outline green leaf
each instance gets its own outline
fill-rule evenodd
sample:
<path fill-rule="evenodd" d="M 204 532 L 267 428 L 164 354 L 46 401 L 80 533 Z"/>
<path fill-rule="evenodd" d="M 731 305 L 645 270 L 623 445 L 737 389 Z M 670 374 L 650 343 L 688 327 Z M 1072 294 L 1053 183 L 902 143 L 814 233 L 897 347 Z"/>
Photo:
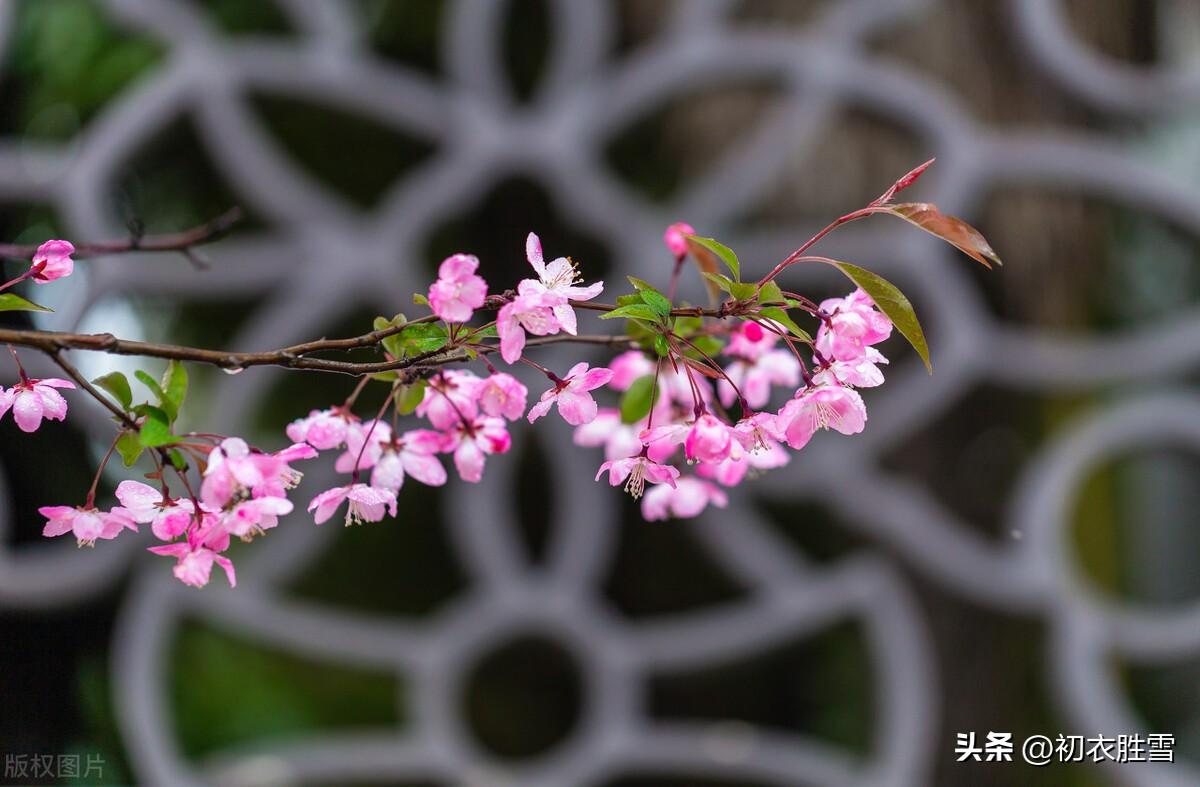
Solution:
<path fill-rule="evenodd" d="M 665 318 L 669 316 L 673 307 L 671 301 L 656 290 L 651 288 L 641 290 L 641 296 L 644 303 L 656 311 L 661 317 Z"/>
<path fill-rule="evenodd" d="M 407 326 L 398 336 L 402 337 L 402 357 L 427 353 L 435 351 L 445 346 L 448 340 L 448 333 L 443 325 L 432 323 L 414 323 Z"/>
<path fill-rule="evenodd" d="M 758 303 L 786 303 L 787 301 L 776 281 L 772 280 L 761 287 L 759 290 Z"/>
<path fill-rule="evenodd" d="M 673 327 L 673 331 L 677 334 L 685 336 L 689 336 L 693 333 L 699 331 L 703 328 L 703 322 L 702 318 L 691 315 L 680 315 L 675 318 Z"/>
<path fill-rule="evenodd" d="M 171 431 L 167 414 L 159 408 L 144 405 L 145 415 L 140 429 L 139 440 L 143 448 L 152 448 L 170 444 L 179 440 Z"/>
<path fill-rule="evenodd" d="M 762 309 L 758 312 L 759 316 L 777 323 L 783 326 L 793 334 L 807 343 L 812 343 L 812 338 L 808 333 L 792 320 L 790 316 L 785 310 L 780 307 L 768 307 Z"/>
<path fill-rule="evenodd" d="M 93 383 L 108 392 L 123 409 L 128 410 L 132 404 L 132 392 L 128 380 L 123 373 L 115 371 L 92 380 Z"/>
<path fill-rule="evenodd" d="M 740 262 L 736 254 L 729 248 L 714 239 L 695 236 L 688 236 L 688 240 L 696 243 L 715 254 L 730 270 L 733 275 L 733 279 L 740 282 Z"/>
<path fill-rule="evenodd" d="M 399 374 L 395 371 L 385 371 L 381 372 L 373 373 L 369 375 L 370 379 L 383 382 L 393 383 L 399 379 Z"/>
<path fill-rule="evenodd" d="M 747 283 L 735 282 L 731 284 L 730 293 L 733 298 L 739 301 L 748 301 L 754 299 L 757 291 L 757 285 L 754 283 Z"/>
<path fill-rule="evenodd" d="M 711 336 L 699 336 L 692 340 L 693 344 L 702 352 L 711 357 L 717 355 L 724 348 L 724 344 L 718 338 Z"/>
<path fill-rule="evenodd" d="M 721 290 L 730 293 L 734 284 L 733 280 L 723 274 L 704 272 L 703 277 L 714 284 Z"/>
<path fill-rule="evenodd" d="M 478 329 L 471 334 L 475 338 L 494 338 L 498 336 L 498 330 L 496 324 L 491 324 Z"/>
<path fill-rule="evenodd" d="M 414 293 L 413 298 L 413 303 L 416 305 L 420 305 L 429 306 L 430 304 L 428 298 L 424 294 L 418 293 Z"/>
<path fill-rule="evenodd" d="M 125 466 L 129 467 L 134 465 L 144 449 L 138 434 L 131 432 L 125 432 L 117 439 L 117 451 L 121 456 Z"/>
<path fill-rule="evenodd" d="M 624 294 L 617 297 L 616 302 L 616 306 L 624 306 L 634 304 L 640 304 L 644 303 L 641 298 L 640 293 L 634 293 L 632 294 Z"/>
<path fill-rule="evenodd" d="M 895 327 L 911 344 L 923 361 L 928 371 L 932 374 L 932 370 L 927 343 L 922 329 L 910 302 L 897 287 L 881 277 L 867 270 L 849 263 L 830 260 L 830 264 L 838 269 L 871 297 L 875 304 L 892 322 Z"/>
<path fill-rule="evenodd" d="M 427 385 L 426 381 L 422 380 L 418 381 L 402 387 L 395 399 L 397 409 L 400 414 L 407 415 L 413 412 L 419 404 L 423 401 Z"/>
<path fill-rule="evenodd" d="M 172 465 L 181 472 L 187 470 L 187 462 L 182 452 L 177 449 L 170 449 L 169 455 Z"/>
<path fill-rule="evenodd" d="M 0 295 L 0 312 L 9 311 L 53 312 L 53 310 L 49 308 L 35 303 L 13 293 L 4 293 Z"/>
<path fill-rule="evenodd" d="M 141 370 L 136 370 L 133 375 L 154 394 L 160 403 L 165 400 L 166 396 L 158 382 L 153 379 L 149 374 Z"/>
<path fill-rule="evenodd" d="M 650 374 L 636 379 L 622 397 L 620 405 L 620 410 L 622 422 L 628 424 L 636 423 L 648 415 L 657 397 L 654 375 Z"/>
<path fill-rule="evenodd" d="M 661 334 L 657 334 L 654 338 L 654 347 L 656 354 L 664 358 L 670 354 L 670 348 L 665 336 Z"/>
<path fill-rule="evenodd" d="M 176 360 L 171 360 L 168 365 L 162 377 L 161 385 L 164 395 L 164 409 L 168 414 L 172 422 L 176 420 L 186 398 L 189 383 L 188 374 L 184 365 Z"/>
<path fill-rule="evenodd" d="M 660 318 L 661 314 L 647 304 L 632 304 L 621 306 L 614 310 L 601 315 L 599 319 L 615 319 L 619 318 L 634 319 L 641 319 L 653 322 L 658 322 Z"/>
<path fill-rule="evenodd" d="M 630 283 L 636 290 L 640 292 L 644 290 L 651 290 L 658 292 L 656 288 L 643 280 L 633 276 L 627 276 L 627 278 Z"/>

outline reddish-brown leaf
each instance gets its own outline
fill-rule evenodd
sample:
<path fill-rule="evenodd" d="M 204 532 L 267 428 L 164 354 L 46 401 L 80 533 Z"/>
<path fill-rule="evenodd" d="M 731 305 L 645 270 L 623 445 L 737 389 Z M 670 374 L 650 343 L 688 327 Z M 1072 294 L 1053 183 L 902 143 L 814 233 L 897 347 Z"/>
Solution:
<path fill-rule="evenodd" d="M 993 264 L 1002 265 L 1002 261 L 981 233 L 973 227 L 961 219 L 941 213 L 936 206 L 930 203 L 906 203 L 887 206 L 883 209 L 948 242 L 986 267 L 991 268 Z"/>
<path fill-rule="evenodd" d="M 931 159 L 918 166 L 907 173 L 899 179 L 886 191 L 870 204 L 873 206 L 879 206 L 887 204 L 893 199 L 896 194 L 913 185 L 929 167 L 933 164 L 936 159 Z"/>
<path fill-rule="evenodd" d="M 692 258 L 702 273 L 720 274 L 721 266 L 721 261 L 714 252 L 689 236 L 686 240 L 687 246 Z M 714 305 L 721 299 L 720 290 L 708 276 L 702 276 L 710 298 L 710 303 Z"/>

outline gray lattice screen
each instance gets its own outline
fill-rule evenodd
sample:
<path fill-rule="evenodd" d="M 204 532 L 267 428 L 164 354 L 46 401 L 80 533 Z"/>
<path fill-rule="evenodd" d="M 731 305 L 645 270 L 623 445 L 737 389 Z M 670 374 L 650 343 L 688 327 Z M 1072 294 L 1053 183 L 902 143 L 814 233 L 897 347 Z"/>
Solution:
<path fill-rule="evenodd" d="M 746 776 L 777 784 L 924 784 L 952 736 L 938 721 L 938 674 L 924 621 L 892 560 L 903 560 L 950 592 L 986 607 L 1036 616 L 1050 628 L 1047 682 L 1074 732 L 1118 734 L 1142 728 L 1106 666 L 1111 654 L 1158 661 L 1200 649 L 1200 608 L 1139 608 L 1090 591 L 1063 533 L 1073 495 L 1090 467 L 1138 447 L 1185 440 L 1200 447 L 1200 398 L 1138 387 L 1056 432 L 1022 474 L 1010 499 L 1007 528 L 1024 536 L 1002 544 L 983 540 L 924 489 L 883 470 L 878 458 L 983 382 L 1044 392 L 1156 380 L 1195 365 L 1200 355 L 1200 314 L 1190 310 L 1154 327 L 1104 339 L 1061 339 L 1001 324 L 990 316 L 962 263 L 915 232 L 849 234 L 838 251 L 871 255 L 926 305 L 938 370 L 932 379 L 910 365 L 871 398 L 871 424 L 861 439 L 821 441 L 790 467 L 760 482 L 774 493 L 818 500 L 889 548 L 822 566 L 803 563 L 735 497 L 730 510 L 686 525 L 752 593 L 749 602 L 647 623 L 628 624 L 602 603 L 595 586 L 613 552 L 617 501 L 586 475 L 566 440 L 548 441 L 554 481 L 576 505 L 558 511 L 545 563 L 531 568 L 515 537 L 514 510 L 489 511 L 487 499 L 511 499 L 512 462 L 495 461 L 481 490 L 449 495 L 451 538 L 472 580 L 467 594 L 432 619 L 409 623 L 347 615 L 280 596 L 277 588 L 320 550 L 330 534 L 296 518 L 250 552 L 237 592 L 179 588 L 159 563 L 142 570 L 121 614 L 112 662 L 122 734 L 140 781 L 147 784 L 247 783 L 418 777 L 454 784 L 593 785 L 629 768 Z M 446 79 L 439 81 L 369 54 L 356 5 L 328 0 L 277 0 L 301 36 L 275 40 L 225 37 L 183 0 L 110 0 L 106 6 L 122 23 L 162 41 L 170 56 L 67 145 L 35 147 L 0 138 L 0 196 L 46 199 L 81 238 L 119 233 L 105 200 L 123 163 L 185 109 L 194 117 L 209 156 L 240 199 L 269 222 L 271 234 L 259 241 L 230 241 L 213 250 L 214 271 L 204 275 L 147 260 L 95 266 L 89 298 L 65 304 L 47 325 L 70 328 L 104 294 L 253 294 L 262 304 L 236 335 L 238 348 L 271 348 L 323 330 L 339 301 L 360 300 L 386 311 L 422 284 L 423 271 L 395 271 L 396 259 L 419 259 L 423 237 L 503 173 L 525 172 L 543 184 L 572 222 L 614 242 L 614 282 L 640 259 L 659 259 L 661 226 L 680 217 L 730 240 L 746 259 L 776 259 L 812 228 L 792 227 L 738 238 L 718 232 L 771 188 L 783 161 L 812 143 L 842 107 L 865 107 L 909 130 L 940 157 L 928 197 L 968 216 L 988 190 L 1001 184 L 1042 184 L 1135 206 L 1200 235 L 1200 193 L 1099 136 L 995 130 L 980 126 L 945 89 L 865 52 L 863 38 L 926 12 L 921 0 L 829 3 L 803 32 L 731 24 L 728 1 L 678 2 L 663 33 L 622 60 L 607 58 L 615 24 L 606 2 L 552 2 L 553 44 L 548 74 L 530 105 L 512 102 L 500 62 L 501 1 L 454 2 L 441 46 Z M 402 732 L 327 736 L 219 759 L 202 772 L 184 760 L 169 731 L 166 648 L 183 616 L 205 620 L 296 653 L 408 675 L 413 722 Z M 735 726 L 652 721 L 643 712 L 639 686 L 643 675 L 719 663 L 848 618 L 866 626 L 877 695 L 870 758 L 865 762 L 816 739 Z M 561 641 L 578 659 L 587 690 L 583 721 L 569 740 L 545 757 L 505 773 L 483 754 L 459 719 L 457 694 L 466 664 L 510 633 L 532 629 Z M 767 115 L 726 157 L 664 209 L 642 203 L 607 170 L 600 150 L 611 136 L 672 94 L 750 76 L 770 76 L 786 87 Z M 438 145 L 435 156 L 389 189 L 374 210 L 364 215 L 296 168 L 248 107 L 249 92 L 263 91 L 345 109 Z M 1007 4 L 1020 44 L 1035 67 L 1087 105 L 1116 117 L 1161 113 L 1198 98 L 1200 71 L 1136 70 L 1102 59 L 1071 34 L 1056 0 L 1015 0 Z M 132 540 L 81 553 L 71 545 L 0 551 L 0 601 L 21 608 L 67 605 L 115 581 L 142 545 Z M 212 409 L 224 430 L 243 428 L 277 376 L 265 371 L 221 379 Z M 1141 765 L 1112 774 L 1121 784 L 1200 784 L 1193 767 Z M 0 2 L 0 32 L 5 34 L 13 4 Z M 106 429 L 100 412 L 89 412 L 98 434 Z"/>

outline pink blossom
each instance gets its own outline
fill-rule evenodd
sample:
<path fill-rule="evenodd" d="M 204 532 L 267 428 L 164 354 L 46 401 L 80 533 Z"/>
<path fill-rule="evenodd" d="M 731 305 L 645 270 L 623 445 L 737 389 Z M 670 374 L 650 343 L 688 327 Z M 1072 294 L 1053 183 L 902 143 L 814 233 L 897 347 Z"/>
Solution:
<path fill-rule="evenodd" d="M 349 424 L 350 416 L 340 408 L 330 408 L 322 411 L 314 410 L 305 418 L 299 419 L 289 424 L 286 430 L 289 439 L 297 443 L 305 442 L 319 450 L 326 450 L 336 448 L 344 442 Z"/>
<path fill-rule="evenodd" d="M 406 474 L 411 475 L 423 484 L 439 487 L 447 482 L 447 472 L 435 455 L 442 450 L 446 440 L 445 436 L 440 433 L 427 430 L 413 430 L 404 434 L 401 439 L 386 446 L 380 459 L 376 462 L 371 478 L 371 486 L 396 492 L 401 488 Z"/>
<path fill-rule="evenodd" d="M 752 471 L 772 469 L 786 465 L 790 460 L 788 453 L 774 440 L 768 438 L 759 446 L 752 450 L 745 448 L 736 440 L 732 444 L 729 456 L 719 463 L 702 463 L 696 467 L 697 475 L 714 480 L 725 486 L 736 486 Z"/>
<path fill-rule="evenodd" d="M 625 480 L 625 490 L 635 499 L 641 498 L 647 481 L 653 484 L 665 484 L 673 488 L 680 474 L 677 468 L 652 461 L 647 456 L 637 456 L 603 462 L 594 479 L 598 481 L 607 470 L 610 486 L 616 486 Z"/>
<path fill-rule="evenodd" d="M 816 336 L 815 347 L 821 354 L 838 361 L 855 361 L 864 356 L 866 347 L 883 341 L 891 335 L 892 323 L 884 314 L 876 309 L 873 302 L 865 292 L 859 289 L 845 298 L 827 299 L 820 304 L 821 311 L 829 316 L 821 325 Z"/>
<path fill-rule="evenodd" d="M 606 459 L 613 460 L 629 457 L 639 453 L 643 446 L 638 434 L 645 428 L 645 421 L 634 424 L 623 424 L 619 411 L 612 408 L 601 408 L 591 422 L 579 426 L 574 430 L 573 441 L 576 445 L 592 447 L 604 445 Z"/>
<path fill-rule="evenodd" d="M 743 359 L 754 360 L 773 348 L 779 339 L 778 335 L 772 332 L 764 330 L 762 326 L 752 321 L 743 321 L 731 332 L 728 343 L 723 350 L 724 354 Z"/>
<path fill-rule="evenodd" d="M 65 240 L 48 240 L 39 246 L 32 259 L 33 281 L 37 284 L 44 284 L 70 275 L 73 271 L 73 261 L 70 256 L 75 250 L 73 244 Z"/>
<path fill-rule="evenodd" d="M 791 400 L 780 410 L 776 419 L 776 430 L 791 448 L 796 449 L 804 448 L 817 429 L 831 428 L 846 435 L 857 434 L 863 430 L 867 417 L 865 405 L 860 395 L 852 389 L 839 386 L 823 385 L 804 390 Z"/>
<path fill-rule="evenodd" d="M 339 455 L 335 463 L 335 471 L 344 473 L 373 468 L 383 453 L 384 447 L 392 441 L 392 431 L 389 424 L 376 420 L 358 423 L 347 432 L 346 451 Z"/>
<path fill-rule="evenodd" d="M 143 483 L 126 479 L 117 486 L 115 494 L 124 508 L 137 523 L 144 524 L 149 523 L 154 535 L 161 540 L 170 541 L 181 535 L 196 518 L 195 507 L 191 499 L 175 499 L 166 497 L 159 491 Z"/>
<path fill-rule="evenodd" d="M 741 391 L 749 406 L 757 409 L 765 406 L 770 400 L 772 386 L 776 385 L 794 389 L 800 382 L 800 364 L 793 354 L 786 350 L 771 350 L 752 360 L 735 360 L 724 367 L 730 381 L 723 379 L 717 381 L 717 389 L 720 400 L 725 407 L 730 407 L 737 399 L 737 390 Z"/>
<path fill-rule="evenodd" d="M 493 416 L 502 416 L 510 420 L 516 420 L 525 413 L 528 391 L 526 387 L 514 377 L 506 373 L 495 373 L 484 379 L 479 388 L 478 399 L 479 408 L 486 414 Z"/>
<path fill-rule="evenodd" d="M 248 541 L 253 537 L 277 526 L 279 516 L 289 514 L 293 509 L 292 502 L 282 497 L 266 496 L 239 501 L 221 517 L 221 523 L 230 535 Z"/>
<path fill-rule="evenodd" d="M 513 300 L 503 306 L 498 313 L 496 323 L 497 334 L 500 340 L 501 356 L 506 363 L 513 364 L 521 357 L 526 341 L 526 332 L 539 336 L 555 334 L 560 330 L 561 326 L 553 310 L 559 299 L 546 291 L 531 279 L 525 279 L 518 284 L 518 294 Z"/>
<path fill-rule="evenodd" d="M 656 365 L 645 353 L 639 350 L 629 350 L 618 355 L 610 362 L 608 367 L 612 370 L 613 376 L 609 384 L 612 389 L 619 391 L 626 391 L 635 380 L 654 373 Z"/>
<path fill-rule="evenodd" d="M 100 511 L 93 507 L 48 506 L 39 508 L 39 513 L 48 520 L 43 529 L 43 536 L 50 537 L 62 535 L 68 532 L 73 532 L 79 546 L 93 546 L 97 539 L 113 539 L 125 529 L 137 530 L 137 525 L 129 512 L 122 508 L 117 507 L 108 512 Z"/>
<path fill-rule="evenodd" d="M 479 378 L 470 372 L 455 370 L 447 370 L 431 378 L 422 401 L 417 407 L 415 411 L 418 416 L 427 418 L 433 427 L 440 430 L 451 429 L 463 419 L 471 420 L 476 416 L 480 382 Z"/>
<path fill-rule="evenodd" d="M 395 493 L 388 489 L 377 488 L 363 483 L 335 487 L 319 494 L 309 504 L 307 511 L 314 512 L 315 523 L 319 525 L 330 519 L 336 510 L 344 501 L 348 501 L 348 508 L 345 520 L 346 527 L 364 521 L 379 522 L 387 512 L 394 518 L 397 514 L 397 502 Z"/>
<path fill-rule="evenodd" d="M 729 426 L 710 414 L 706 413 L 696 419 L 689 430 L 685 442 L 685 455 L 689 461 L 720 462 L 729 456 L 732 439 Z"/>
<path fill-rule="evenodd" d="M 673 422 L 655 427 L 646 429 L 639 433 L 639 438 L 646 447 L 649 457 L 655 462 L 664 462 L 674 454 L 677 448 L 686 441 L 692 426 L 691 422 Z"/>
<path fill-rule="evenodd" d="M 290 462 L 314 458 L 318 455 L 317 450 L 307 443 L 297 443 L 270 454 L 259 453 L 252 455 L 252 461 L 256 462 L 263 479 L 262 483 L 251 487 L 255 497 L 264 497 L 268 496 L 283 497 L 287 491 L 297 486 L 303 477 L 303 473 L 291 467 Z"/>
<path fill-rule="evenodd" d="M 642 501 L 641 508 L 643 516 L 647 521 L 665 520 L 672 516 L 679 518 L 691 518 L 697 516 L 710 504 L 723 508 L 727 506 L 728 498 L 722 490 L 712 483 L 692 477 L 681 478 L 674 487 L 658 486 L 648 492 Z"/>
<path fill-rule="evenodd" d="M 290 462 L 313 457 L 317 454 L 311 446 L 296 444 L 273 454 L 252 450 L 243 439 L 234 437 L 225 439 L 210 452 L 200 492 L 201 502 L 215 510 L 224 509 L 235 496 L 249 492 L 255 497 L 280 496 L 296 485 L 302 476 L 300 472 L 290 467 Z"/>
<path fill-rule="evenodd" d="M 581 277 L 574 263 L 566 257 L 560 257 L 544 264 L 541 242 L 537 235 L 531 232 L 526 239 L 526 253 L 528 261 L 538 275 L 537 285 L 553 299 L 552 311 L 556 320 L 563 330 L 574 336 L 577 327 L 576 316 L 568 301 L 588 301 L 603 292 L 603 283 L 599 282 L 584 286 L 576 286 Z M 529 282 L 533 284 L 532 280 L 523 280 L 522 284 Z M 536 291 L 537 287 L 529 288 Z"/>
<path fill-rule="evenodd" d="M 487 292 L 487 285 L 483 278 L 474 274 L 480 263 L 475 255 L 463 254 L 454 254 L 443 261 L 439 268 L 439 278 L 430 288 L 428 298 L 432 309 L 437 316 L 448 322 L 464 323 L 470 320 L 474 310 L 483 306 Z"/>
<path fill-rule="evenodd" d="M 176 558 L 177 562 L 173 570 L 174 576 L 185 584 L 196 587 L 203 587 L 208 583 L 214 562 L 223 569 L 231 587 L 236 587 L 236 576 L 232 561 L 220 554 L 229 547 L 229 535 L 212 516 L 206 516 L 202 527 L 189 533 L 187 540 L 147 548 L 152 553 Z"/>
<path fill-rule="evenodd" d="M 663 237 L 664 243 L 671 254 L 678 260 L 682 260 L 688 253 L 688 248 L 685 236 L 695 235 L 695 229 L 689 224 L 682 222 L 676 222 L 667 227 Z"/>
<path fill-rule="evenodd" d="M 834 361 L 828 367 L 817 372 L 813 378 L 815 383 L 852 386 L 857 387 L 873 387 L 881 385 L 884 381 L 884 375 L 877 365 L 890 363 L 875 347 L 866 347 L 864 356 L 854 361 Z"/>
<path fill-rule="evenodd" d="M 55 388 L 74 389 L 75 385 L 71 381 L 55 378 L 27 379 L 17 383 L 12 389 L 6 391 L 0 387 L 0 418 L 12 407 L 14 421 L 23 432 L 32 433 L 38 429 L 43 418 L 61 421 L 65 419 L 69 404 Z"/>
<path fill-rule="evenodd" d="M 456 469 L 463 480 L 472 483 L 477 483 L 481 480 L 487 455 L 505 453 L 511 449 L 511 437 L 502 418 L 487 416 L 480 416 L 469 422 L 457 424 L 447 435 L 444 450 L 453 452 Z"/>
<path fill-rule="evenodd" d="M 576 426 L 591 422 L 597 416 L 598 406 L 589 392 L 606 384 L 613 376 L 613 371 L 602 367 L 589 369 L 587 362 L 581 362 L 572 367 L 567 376 L 562 381 L 543 393 L 538 403 L 531 407 L 528 416 L 529 422 L 533 422 L 547 413 L 553 404 L 557 404 L 560 414 L 567 423 Z"/>

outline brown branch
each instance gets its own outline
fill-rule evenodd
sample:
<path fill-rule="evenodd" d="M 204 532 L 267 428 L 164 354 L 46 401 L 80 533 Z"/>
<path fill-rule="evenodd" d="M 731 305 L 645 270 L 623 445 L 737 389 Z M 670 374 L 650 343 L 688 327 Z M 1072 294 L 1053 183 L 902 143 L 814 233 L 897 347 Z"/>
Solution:
<path fill-rule="evenodd" d="M 245 216 L 241 208 L 234 207 L 209 222 L 180 232 L 129 238 L 121 240 L 75 243 L 74 257 L 85 257 L 139 251 L 178 251 L 190 256 L 190 249 L 214 241 L 226 233 Z M 40 244 L 0 244 L 0 257 L 25 260 L 31 259 Z"/>
<path fill-rule="evenodd" d="M 61 351 L 71 349 L 210 364 L 225 369 L 241 369 L 252 366 L 272 366 L 340 373 L 356 376 L 420 366 L 432 366 L 468 359 L 461 349 L 453 346 L 400 359 L 358 363 L 331 359 L 304 357 L 310 353 L 367 347 L 403 330 L 403 326 L 395 326 L 356 337 L 341 339 L 324 339 L 266 352 L 230 352 L 177 345 L 125 340 L 109 334 L 77 334 L 47 331 L 0 329 L 0 342 L 42 351 L 62 364 Z M 561 334 L 556 336 L 532 338 L 526 345 L 535 346 L 564 342 L 599 344 L 609 346 L 632 346 L 631 339 L 623 336 L 587 335 L 576 336 Z M 483 355 L 499 350 L 496 345 L 477 345 L 472 348 Z"/>

